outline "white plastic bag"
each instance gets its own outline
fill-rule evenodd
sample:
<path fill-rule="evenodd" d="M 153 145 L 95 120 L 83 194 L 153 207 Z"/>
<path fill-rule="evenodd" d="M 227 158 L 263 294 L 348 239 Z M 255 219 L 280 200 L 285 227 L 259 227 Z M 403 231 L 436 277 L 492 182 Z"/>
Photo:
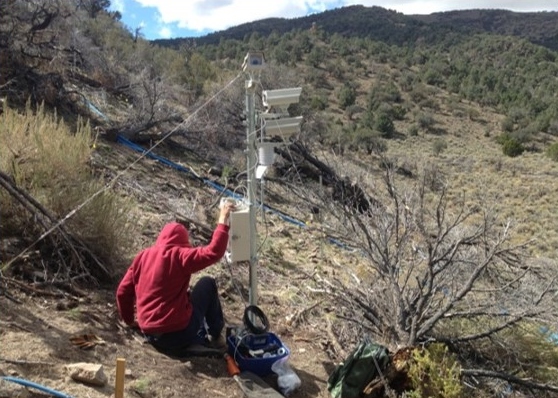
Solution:
<path fill-rule="evenodd" d="M 275 361 L 272 366 L 271 370 L 278 375 L 277 383 L 280 390 L 283 395 L 287 397 L 289 396 L 301 386 L 301 381 L 297 374 L 293 370 L 288 363 L 288 356 Z"/>

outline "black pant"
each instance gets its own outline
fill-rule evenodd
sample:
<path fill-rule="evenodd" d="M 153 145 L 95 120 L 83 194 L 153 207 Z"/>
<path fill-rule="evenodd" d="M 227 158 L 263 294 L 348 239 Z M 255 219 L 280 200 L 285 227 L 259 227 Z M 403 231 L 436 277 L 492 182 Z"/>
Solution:
<path fill-rule="evenodd" d="M 160 351 L 169 355 L 180 356 L 182 351 L 192 344 L 203 344 L 207 333 L 214 338 L 218 337 L 222 332 L 224 325 L 224 319 L 215 279 L 208 276 L 204 276 L 194 285 L 190 292 L 190 299 L 193 309 L 192 315 L 188 325 L 184 330 L 156 335 L 147 335 L 146 337 L 151 344 Z"/>

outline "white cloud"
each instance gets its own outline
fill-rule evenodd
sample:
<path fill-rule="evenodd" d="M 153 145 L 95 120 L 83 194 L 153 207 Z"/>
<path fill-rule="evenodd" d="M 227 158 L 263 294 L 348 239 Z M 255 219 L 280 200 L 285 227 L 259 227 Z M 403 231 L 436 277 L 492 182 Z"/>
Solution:
<path fill-rule="evenodd" d="M 125 7 L 124 0 L 112 0 L 111 3 L 111 8 L 121 13 L 124 13 L 125 9 Z"/>
<path fill-rule="evenodd" d="M 160 28 L 158 33 L 160 38 L 171 38 L 172 34 L 172 30 L 168 27 L 165 26 Z"/>
<path fill-rule="evenodd" d="M 523 11 L 558 10 L 558 2 L 554 0 L 471 0 L 467 2 L 460 0 L 428 0 L 424 1 L 414 0 L 260 0 L 188 0 L 179 2 L 175 0 L 134 0 L 145 7 L 155 7 L 160 14 L 161 22 L 165 24 L 177 23 L 178 27 L 200 32 L 205 31 L 217 31 L 248 22 L 274 17 L 292 18 L 306 15 L 311 12 L 318 12 L 337 7 L 355 4 L 362 4 L 366 6 L 378 6 L 407 14 L 428 14 L 433 12 L 457 9 L 488 8 L 498 8 L 516 11 Z M 113 4 L 122 2 L 124 0 L 114 0 Z"/>
<path fill-rule="evenodd" d="M 334 6 L 341 6 L 343 1 L 337 0 L 276 0 L 272 1 L 264 0 L 191 0 L 178 2 L 174 0 L 135 0 L 142 5 L 156 7 L 160 13 L 163 20 L 166 24 L 176 22 L 179 27 L 197 31 L 211 30 L 212 31 L 221 30 L 244 23 L 272 17 L 292 18 L 306 15 L 310 11 L 325 10 Z"/>
<path fill-rule="evenodd" d="M 429 14 L 435 12 L 465 9 L 504 9 L 519 12 L 539 11 L 544 10 L 549 11 L 558 10 L 558 2 L 554 0 L 470 0 L 466 2 L 459 0 L 444 0 L 446 1 L 430 0 L 423 1 L 417 0 L 345 0 L 346 5 L 362 4 L 366 6 L 371 6 L 375 5 L 407 14 Z"/>

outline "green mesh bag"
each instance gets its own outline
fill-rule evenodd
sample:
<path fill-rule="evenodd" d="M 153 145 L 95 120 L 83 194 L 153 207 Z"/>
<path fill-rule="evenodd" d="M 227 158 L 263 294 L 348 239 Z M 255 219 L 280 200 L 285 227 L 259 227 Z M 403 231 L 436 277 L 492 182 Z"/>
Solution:
<path fill-rule="evenodd" d="M 357 346 L 344 362 L 337 366 L 328 379 L 328 390 L 333 398 L 357 398 L 362 396 L 362 392 L 367 385 L 378 376 L 380 371 L 385 370 L 389 362 L 389 351 L 385 347 L 373 342 L 368 339 L 364 339 Z"/>

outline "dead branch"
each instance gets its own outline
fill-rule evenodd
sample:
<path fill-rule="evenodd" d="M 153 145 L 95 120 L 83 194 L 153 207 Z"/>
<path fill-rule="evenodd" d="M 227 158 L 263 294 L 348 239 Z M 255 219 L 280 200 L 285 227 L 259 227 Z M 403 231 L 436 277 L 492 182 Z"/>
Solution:
<path fill-rule="evenodd" d="M 182 214 L 177 214 L 175 218 L 177 222 L 187 226 L 188 229 L 192 230 L 194 229 L 207 240 L 211 238 L 213 232 L 211 228 L 186 216 Z M 191 228 L 193 224 L 196 228 Z"/>
<path fill-rule="evenodd" d="M 16 280 L 15 279 L 3 277 L 3 280 L 8 283 L 21 289 L 34 294 L 42 296 L 47 296 L 57 298 L 65 298 L 66 296 L 65 294 L 58 292 L 53 292 L 45 290 L 39 289 L 35 287 Z"/>
<path fill-rule="evenodd" d="M 0 185 L 13 197 L 25 207 L 41 224 L 45 230 L 50 230 L 49 226 L 45 223 L 45 218 L 52 224 L 58 223 L 54 216 L 30 195 L 15 185 L 15 184 L 8 175 L 0 171 Z M 78 238 L 70 234 L 62 224 L 56 228 L 66 242 L 68 247 L 74 254 L 82 270 L 89 275 L 91 275 L 84 263 L 82 256 L 76 247 L 79 246 L 79 250 L 85 252 L 90 259 L 92 259 L 102 273 L 101 276 L 106 277 L 112 276 L 109 271 L 101 262 L 92 251 L 88 249 L 85 243 Z"/>
<path fill-rule="evenodd" d="M 353 183 L 346 177 L 342 178 L 330 167 L 315 156 L 300 142 L 292 142 L 287 151 L 280 148 L 275 149 L 281 156 L 291 162 L 298 169 L 304 168 L 304 174 L 317 181 L 321 181 L 325 186 L 331 186 L 333 190 L 332 195 L 333 199 L 345 206 L 356 209 L 362 214 L 366 213 L 372 206 L 378 206 L 382 205 L 378 201 L 366 194 L 366 193 L 358 183 Z M 293 155 L 299 156 L 302 160 L 297 160 Z M 307 167 L 308 164 L 314 167 Z"/>
<path fill-rule="evenodd" d="M 34 206 L 31 200 L 29 200 L 30 196 L 25 193 L 14 185 L 8 176 L 2 172 L 0 172 L 0 186 L 7 190 L 9 194 L 19 202 L 27 210 L 32 214 L 34 218 L 46 231 L 50 227 L 46 224 L 44 216 L 48 217 L 48 213 L 44 208 L 40 207 Z M 51 235 L 49 239 L 53 240 L 53 247 L 58 246 Z M 78 253 L 77 258 L 81 266 L 82 264 L 81 259 Z M 60 256 L 61 261 L 64 262 L 64 257 Z M 67 236 L 63 234 L 64 238 L 67 239 Z M 74 250 L 76 249 L 72 246 L 71 246 Z M 39 212 L 36 212 L 38 208 Z"/>
<path fill-rule="evenodd" d="M 473 376 L 478 377 L 493 378 L 507 381 L 507 382 L 529 388 L 546 391 L 554 392 L 558 393 L 558 386 L 542 383 L 538 383 L 528 379 L 523 379 L 506 373 L 482 369 L 462 369 L 461 374 L 465 376 Z"/>
<path fill-rule="evenodd" d="M 327 329 L 326 329 L 331 342 L 338 356 L 342 358 L 346 358 L 347 356 L 347 352 L 343 349 L 336 336 L 333 330 L 332 322 L 328 319 L 326 317 L 327 323 Z"/>
<path fill-rule="evenodd" d="M 299 310 L 295 313 L 289 316 L 289 317 L 286 322 L 288 326 L 296 327 L 304 318 L 306 314 L 307 314 L 322 303 L 323 303 L 324 300 L 320 300 L 315 303 L 307 307 L 303 308 Z"/>
<path fill-rule="evenodd" d="M 11 301 L 17 304 L 22 304 L 22 302 L 13 296 L 4 288 L 0 288 L 0 296 L 4 296 L 5 297 Z M 0 275 L 0 280 L 1 282 L 2 278 Z"/>
<path fill-rule="evenodd" d="M 156 142 L 163 137 L 159 134 L 142 134 L 153 128 L 161 125 L 165 123 L 181 123 L 183 119 L 179 116 L 170 116 L 162 119 L 151 120 L 148 122 L 137 126 L 131 125 L 113 127 L 106 129 L 106 134 L 108 139 L 115 141 L 117 136 L 120 135 L 134 142 L 139 144 L 152 142 Z"/>
<path fill-rule="evenodd" d="M 0 321 L 0 325 L 4 325 L 6 326 L 15 328 L 26 332 L 31 334 L 33 331 L 14 322 L 8 322 Z"/>
<path fill-rule="evenodd" d="M 99 88 L 102 87 L 102 83 L 87 76 L 77 71 L 71 70 L 67 72 L 69 76 L 81 82 L 86 84 L 91 87 L 95 88 Z M 73 50 L 75 51 L 79 53 L 77 50 Z"/>
<path fill-rule="evenodd" d="M 2 362 L 17 365 L 24 365 L 51 366 L 55 366 L 56 364 L 52 362 L 35 361 L 21 360 L 10 359 L 4 358 L 0 358 L 0 362 Z"/>
<path fill-rule="evenodd" d="M 512 327 L 512 326 L 517 324 L 527 317 L 524 315 L 518 315 L 495 327 L 490 328 L 480 333 L 446 339 L 447 338 L 436 338 L 435 340 L 448 343 L 465 342 L 477 340 L 489 337 L 501 331 Z M 528 315 L 533 315 L 532 313 Z"/>

